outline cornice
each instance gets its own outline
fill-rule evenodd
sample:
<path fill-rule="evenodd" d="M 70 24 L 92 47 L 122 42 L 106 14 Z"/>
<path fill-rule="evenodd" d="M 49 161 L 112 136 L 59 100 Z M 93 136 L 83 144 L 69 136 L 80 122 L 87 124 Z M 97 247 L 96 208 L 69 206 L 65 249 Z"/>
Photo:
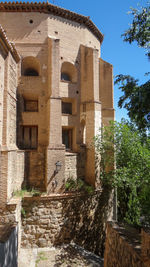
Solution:
<path fill-rule="evenodd" d="M 6 52 L 10 51 L 10 52 L 17 63 L 20 61 L 20 57 L 16 49 L 14 44 L 9 41 L 4 30 L 0 24 L 0 42 L 5 51 Z"/>
<path fill-rule="evenodd" d="M 34 2 L 0 2 L 0 12 L 35 12 L 52 14 L 56 16 L 59 16 L 69 20 L 74 21 L 78 23 L 82 24 L 88 28 L 98 39 L 102 44 L 103 39 L 103 35 L 96 26 L 90 19 L 90 17 L 87 17 L 63 8 L 61 8 L 52 4 L 51 4 L 44 2 L 38 2 L 40 3 Z"/>

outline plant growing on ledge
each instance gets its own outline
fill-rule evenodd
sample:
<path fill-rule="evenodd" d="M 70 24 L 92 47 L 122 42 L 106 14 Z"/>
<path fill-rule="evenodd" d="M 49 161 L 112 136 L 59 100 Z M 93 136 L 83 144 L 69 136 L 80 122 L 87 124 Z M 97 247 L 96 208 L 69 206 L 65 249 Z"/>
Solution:
<path fill-rule="evenodd" d="M 24 189 L 14 191 L 13 193 L 13 197 L 14 196 L 22 198 L 26 195 L 31 196 L 40 196 L 42 193 L 38 190 L 33 188 L 31 189 L 22 188 Z"/>
<path fill-rule="evenodd" d="M 150 214 L 149 210 L 150 202 L 150 175 L 149 177 L 150 169 L 150 138 L 148 135 L 145 139 L 139 130 L 132 124 L 127 121 L 123 120 L 121 123 L 111 122 L 109 126 L 102 129 L 102 134 L 95 137 L 95 145 L 98 152 L 101 156 L 101 160 L 100 165 L 101 166 L 100 179 L 103 186 L 108 185 L 117 188 L 118 196 L 118 217 L 119 221 L 125 221 L 130 224 L 139 225 L 141 224 L 141 217 L 144 221 L 144 224 L 149 223 L 150 225 Z M 110 166 L 114 166 L 114 159 L 113 152 L 115 149 L 115 160 L 116 168 L 114 169 Z"/>
<path fill-rule="evenodd" d="M 72 178 L 69 178 L 65 184 L 65 192 L 86 192 L 90 194 L 90 193 L 94 192 L 94 188 L 90 185 L 86 183 L 83 179 L 78 179 L 76 180 L 71 177 Z"/>

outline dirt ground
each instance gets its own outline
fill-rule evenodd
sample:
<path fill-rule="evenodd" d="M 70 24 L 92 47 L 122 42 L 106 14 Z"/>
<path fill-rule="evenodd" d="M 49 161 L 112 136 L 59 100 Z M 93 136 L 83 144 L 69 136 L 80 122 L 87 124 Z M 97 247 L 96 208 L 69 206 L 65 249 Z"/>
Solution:
<path fill-rule="evenodd" d="M 21 249 L 19 258 L 19 262 L 18 267 L 71 267 L 103 267 L 103 259 L 92 253 L 87 251 L 80 247 L 75 244 L 70 244 L 68 245 L 64 245 L 60 247 L 45 248 L 31 249 Z"/>

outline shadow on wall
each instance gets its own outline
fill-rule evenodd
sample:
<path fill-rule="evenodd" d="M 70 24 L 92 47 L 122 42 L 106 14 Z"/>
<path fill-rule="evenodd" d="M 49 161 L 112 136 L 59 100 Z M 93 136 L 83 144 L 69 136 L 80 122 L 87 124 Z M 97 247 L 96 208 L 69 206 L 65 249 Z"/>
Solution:
<path fill-rule="evenodd" d="M 64 221 L 58 234 L 55 236 L 54 245 L 58 245 L 62 243 L 68 243 L 71 241 L 75 242 L 77 245 L 81 246 L 87 250 L 92 252 L 98 255 L 103 256 L 104 252 L 105 230 L 106 223 L 111 212 L 112 206 L 112 192 L 109 188 L 105 188 L 105 190 L 101 192 L 95 192 L 95 195 L 86 195 L 67 200 L 67 199 L 63 201 L 63 207 L 62 207 Z"/>
<path fill-rule="evenodd" d="M 8 226 L 8 229 L 7 229 L 3 227 L 2 233 L 3 231 L 3 236 L 0 236 L 0 266 L 2 267 L 6 267 L 10 266 L 17 267 L 18 265 L 18 226 L 12 228 L 11 226 Z M 8 231 L 9 229 L 9 233 L 6 233 Z M 11 229 L 11 234 L 10 232 Z M 6 234 L 6 236 L 4 235 Z"/>

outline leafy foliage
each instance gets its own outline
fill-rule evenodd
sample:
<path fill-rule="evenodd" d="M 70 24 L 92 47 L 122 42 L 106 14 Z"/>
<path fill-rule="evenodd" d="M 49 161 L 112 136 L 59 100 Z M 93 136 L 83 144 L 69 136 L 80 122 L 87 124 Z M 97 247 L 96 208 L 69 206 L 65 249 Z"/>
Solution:
<path fill-rule="evenodd" d="M 127 222 L 131 224 L 139 225 L 142 217 L 144 218 L 144 222 L 150 222 L 150 214 L 149 209 L 147 209 L 150 204 L 150 160 L 149 139 L 143 141 L 143 137 L 139 131 L 133 125 L 125 121 L 120 122 L 122 123 L 113 122 L 107 127 L 102 130 L 101 136 L 97 135 L 95 138 L 95 144 L 98 151 L 101 155 L 101 169 L 100 178 L 102 182 L 102 185 L 108 184 L 116 188 L 118 192 L 118 208 L 119 220 L 121 221 L 125 220 Z M 115 160 L 113 155 L 115 149 Z M 116 168 L 114 170 L 114 163 L 116 164 Z"/>
<path fill-rule="evenodd" d="M 146 6 L 148 7 L 143 7 L 140 9 L 131 8 L 131 11 L 128 13 L 131 13 L 133 15 L 133 19 L 132 23 L 130 27 L 122 36 L 124 36 L 124 41 L 129 42 L 130 44 L 134 41 L 136 41 L 140 47 L 146 48 L 148 57 L 150 58 L 150 6 Z"/>
<path fill-rule="evenodd" d="M 69 178 L 66 183 L 65 186 L 65 191 L 69 191 L 67 192 L 71 191 L 84 192 L 90 193 L 89 194 L 93 192 L 94 190 L 94 189 L 91 185 L 87 184 L 84 180 L 80 179 L 74 180 L 73 178 Z"/>
<path fill-rule="evenodd" d="M 148 122 L 145 120 L 144 116 L 150 112 L 150 80 L 140 86 L 138 84 L 138 80 L 135 79 L 129 75 L 121 75 L 121 74 L 117 76 L 115 83 L 119 84 L 119 89 L 121 89 L 123 93 L 123 97 L 122 95 L 119 100 L 118 105 L 121 108 L 126 108 L 128 112 L 128 115 L 132 121 L 136 123 L 138 129 L 142 130 L 146 130 L 149 126 Z"/>
<path fill-rule="evenodd" d="M 121 109 L 123 107 L 127 109 L 129 118 L 135 123 L 140 130 L 146 131 L 149 126 L 144 117 L 144 116 L 150 112 L 150 80 L 143 84 L 138 86 L 138 80 L 134 78 L 129 75 L 123 75 L 121 74 L 116 76 L 115 84 L 119 84 L 119 89 L 121 89 L 123 93 L 123 96 L 121 96 L 118 105 Z M 130 43 L 136 41 L 139 46 L 145 48 L 147 51 L 148 58 L 150 59 L 150 7 L 148 2 L 147 6 L 142 8 L 138 10 L 138 9 L 131 8 L 131 12 L 128 12 L 133 15 L 133 19 L 132 23 L 130 27 L 122 36 L 124 37 L 124 41 Z"/>

